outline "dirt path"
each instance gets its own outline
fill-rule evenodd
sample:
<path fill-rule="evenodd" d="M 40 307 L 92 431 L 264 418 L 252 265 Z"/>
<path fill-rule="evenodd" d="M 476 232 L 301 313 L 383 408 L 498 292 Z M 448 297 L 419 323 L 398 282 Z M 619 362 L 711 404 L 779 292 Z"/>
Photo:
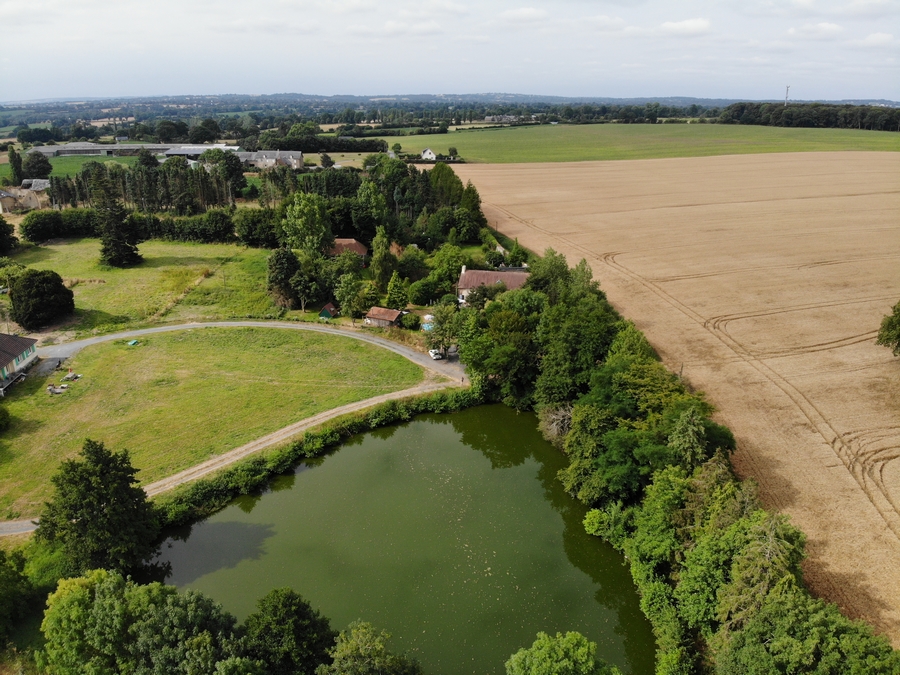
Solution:
<path fill-rule="evenodd" d="M 43 360 L 40 367 L 55 367 L 55 360 L 69 358 L 85 347 L 115 340 L 138 338 L 142 335 L 208 327 L 258 327 L 313 331 L 334 334 L 370 343 L 390 350 L 442 377 L 442 381 L 423 383 L 411 388 L 374 397 L 329 410 L 295 423 L 159 481 L 145 486 L 146 493 L 152 497 L 230 465 L 264 449 L 283 443 L 322 423 L 348 413 L 355 412 L 389 401 L 468 384 L 463 367 L 458 361 L 434 361 L 428 356 L 410 348 L 376 336 L 312 324 L 302 324 L 281 322 L 232 321 L 228 322 L 198 323 L 156 327 L 93 337 L 82 340 L 39 348 L 39 354 Z M 36 529 L 36 521 L 30 520 L 0 522 L 0 537 L 31 532 Z"/>
<path fill-rule="evenodd" d="M 765 505 L 786 513 L 809 536 L 806 579 L 814 592 L 838 603 L 849 616 L 866 618 L 900 647 L 900 362 L 873 341 L 881 319 L 900 298 L 900 154 L 845 152 L 534 165 L 459 165 L 456 173 L 477 185 L 492 225 L 538 252 L 552 246 L 574 262 L 586 257 L 613 304 L 645 332 L 668 366 L 707 394 L 739 441 L 733 464 L 741 476 L 757 479 Z"/>

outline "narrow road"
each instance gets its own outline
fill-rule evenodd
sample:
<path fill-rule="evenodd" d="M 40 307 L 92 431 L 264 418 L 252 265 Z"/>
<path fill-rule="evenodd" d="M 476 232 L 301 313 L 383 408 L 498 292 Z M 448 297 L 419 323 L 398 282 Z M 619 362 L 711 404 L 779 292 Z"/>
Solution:
<path fill-rule="evenodd" d="M 212 327 L 256 327 L 314 331 L 360 340 L 390 350 L 431 371 L 449 379 L 443 382 L 423 383 L 411 388 L 374 397 L 335 408 L 302 420 L 159 481 L 145 486 L 148 496 L 152 497 L 225 467 L 261 450 L 281 443 L 321 423 L 348 413 L 366 409 L 384 402 L 439 390 L 458 384 L 468 385 L 463 366 L 456 360 L 433 361 L 428 355 L 377 336 L 319 325 L 284 322 L 231 321 L 227 322 L 192 323 L 133 330 L 38 348 L 38 354 L 45 361 L 38 367 L 40 372 L 57 359 L 67 359 L 87 346 L 120 339 L 134 339 L 149 334 Z M 0 537 L 31 532 L 37 528 L 35 520 L 0 521 Z"/>

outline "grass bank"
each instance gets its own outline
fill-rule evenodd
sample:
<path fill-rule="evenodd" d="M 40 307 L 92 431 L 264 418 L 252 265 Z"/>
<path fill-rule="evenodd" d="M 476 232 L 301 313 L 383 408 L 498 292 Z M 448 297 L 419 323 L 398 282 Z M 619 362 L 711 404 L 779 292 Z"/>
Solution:
<path fill-rule="evenodd" d="M 209 328 L 148 336 L 132 347 L 122 340 L 86 348 L 70 361 L 74 370 L 85 376 L 62 395 L 51 396 L 44 392 L 48 378 L 33 377 L 15 389 L 5 402 L 13 423 L 0 442 L 0 514 L 5 518 L 36 516 L 52 490 L 48 480 L 63 459 L 76 455 L 86 437 L 102 440 L 111 448 L 129 448 L 141 482 L 150 483 L 304 418 L 349 403 L 416 385 L 424 378 L 420 368 L 399 355 L 356 340 L 329 335 L 273 329 L 235 328 Z M 48 381 L 59 381 L 58 373 Z"/>
<path fill-rule="evenodd" d="M 742 154 L 855 150 L 900 151 L 900 133 L 834 129 L 816 129 L 707 124 L 662 124 L 654 125 L 602 124 L 598 125 L 548 125 L 453 132 L 448 134 L 383 138 L 390 144 L 400 141 L 404 152 L 420 152 L 427 147 L 445 154 L 452 145 L 467 162 L 490 163 L 549 162 L 689 157 Z"/>

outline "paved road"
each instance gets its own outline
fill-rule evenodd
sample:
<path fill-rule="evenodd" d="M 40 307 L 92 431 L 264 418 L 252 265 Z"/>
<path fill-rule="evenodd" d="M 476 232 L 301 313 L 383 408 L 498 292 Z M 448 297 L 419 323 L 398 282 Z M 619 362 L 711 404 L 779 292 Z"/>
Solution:
<path fill-rule="evenodd" d="M 411 388 L 367 399 L 329 410 L 293 424 L 145 487 L 148 496 L 156 495 L 225 467 L 261 450 L 283 442 L 321 423 L 347 413 L 364 409 L 389 400 L 394 400 L 453 386 L 459 377 L 460 384 L 468 384 L 463 367 L 457 360 L 434 361 L 427 355 L 410 348 L 370 334 L 320 325 L 282 322 L 231 321 L 225 322 L 195 323 L 156 327 L 122 332 L 39 348 L 38 353 L 44 360 L 40 365 L 53 367 L 53 359 L 68 359 L 86 346 L 122 339 L 134 339 L 144 335 L 188 329 L 200 329 L 210 327 L 256 327 L 314 331 L 342 336 L 367 342 L 390 350 L 431 371 L 447 377 L 448 381 L 433 383 L 424 383 Z M 36 529 L 36 520 L 0 521 L 0 536 L 28 533 Z"/>

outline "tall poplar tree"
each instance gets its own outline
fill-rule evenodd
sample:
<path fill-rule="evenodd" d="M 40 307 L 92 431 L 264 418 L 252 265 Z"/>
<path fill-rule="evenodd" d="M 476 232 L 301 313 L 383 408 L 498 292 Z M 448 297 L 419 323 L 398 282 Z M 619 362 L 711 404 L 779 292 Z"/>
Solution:
<path fill-rule="evenodd" d="M 9 163 L 11 168 L 11 176 L 12 184 L 16 186 L 20 186 L 24 177 L 21 156 L 16 151 L 14 147 L 10 146 L 8 152 Z"/>

